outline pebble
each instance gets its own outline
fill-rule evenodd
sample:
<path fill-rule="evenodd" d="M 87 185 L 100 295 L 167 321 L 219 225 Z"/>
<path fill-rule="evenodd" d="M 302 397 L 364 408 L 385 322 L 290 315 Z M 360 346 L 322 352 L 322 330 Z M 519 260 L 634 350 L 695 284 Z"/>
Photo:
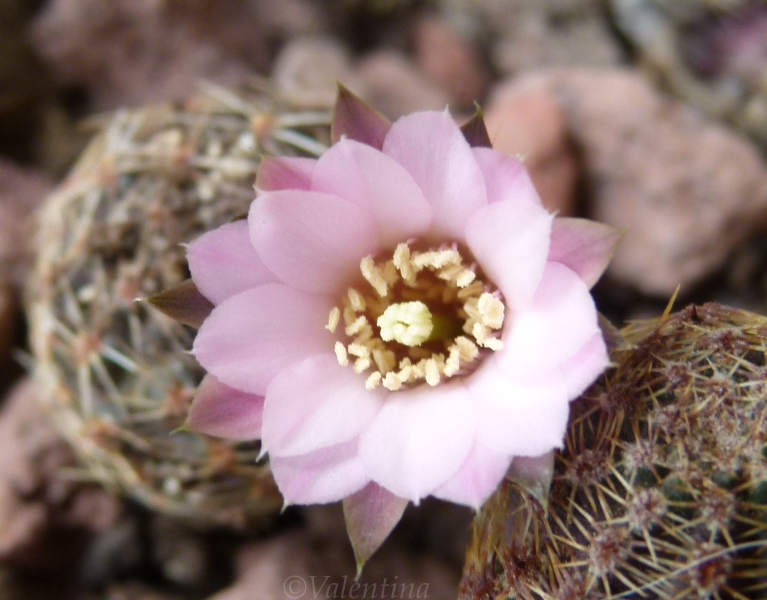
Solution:
<path fill-rule="evenodd" d="M 514 83 L 516 91 L 554 94 L 565 111 L 567 127 L 581 154 L 584 189 L 591 218 L 627 230 L 608 272 L 620 282 L 631 285 L 645 294 L 667 298 L 680 284 L 683 293 L 722 266 L 730 253 L 753 235 L 767 228 L 767 166 L 754 145 L 728 128 L 708 120 L 688 106 L 664 96 L 639 72 L 628 69 L 557 69 L 528 74 Z"/>
<path fill-rule="evenodd" d="M 565 114 L 560 104 L 552 94 L 545 91 L 518 91 L 513 83 L 498 86 L 494 89 L 485 111 L 485 119 L 494 149 L 521 157 L 546 208 L 563 216 L 570 216 L 576 213 L 575 194 L 578 176 L 577 158 L 569 139 Z"/>
<path fill-rule="evenodd" d="M 334 105 L 338 89 L 338 82 L 342 82 L 352 89 L 357 87 L 353 82 L 350 53 L 340 41 L 327 37 L 299 37 L 286 44 L 276 58 L 272 73 L 272 79 L 280 96 L 300 108 L 313 109 L 330 109 Z"/>
<path fill-rule="evenodd" d="M 54 0 L 47 3 L 33 23 L 30 32 L 33 47 L 47 62 L 61 82 L 87 90 L 92 110 L 109 110 L 114 108 L 183 99 L 195 90 L 199 79 L 205 79 L 226 86 L 242 84 L 255 71 L 266 72 L 271 60 L 271 50 L 255 3 L 225 2 L 190 3 L 184 2 L 159 2 L 155 0 L 112 0 L 108 2 L 95 2 L 91 0 Z"/>
<path fill-rule="evenodd" d="M 450 96 L 445 90 L 431 81 L 402 53 L 396 50 L 384 49 L 374 51 L 359 60 L 356 65 L 355 75 L 361 87 L 362 96 L 385 115 L 393 120 L 405 114 L 420 110 L 443 110 L 450 104 Z"/>
<path fill-rule="evenodd" d="M 430 15 L 420 18 L 415 24 L 413 36 L 413 59 L 418 68 L 432 81 L 445 90 L 449 94 L 451 107 L 457 110 L 470 110 L 475 102 L 481 102 L 486 94 L 490 79 L 488 71 L 480 58 L 478 50 L 471 42 L 457 32 L 448 21 L 438 15 Z"/>
<path fill-rule="evenodd" d="M 0 456 L 0 561 L 30 566 L 51 568 L 63 564 L 71 564 L 77 557 L 77 531 L 82 535 L 107 529 L 114 523 L 121 510 L 119 502 L 105 491 L 92 485 L 77 484 L 63 477 L 62 469 L 73 467 L 73 457 L 68 447 L 52 428 L 47 415 L 39 404 L 36 388 L 30 380 L 26 379 L 16 385 L 5 399 L 0 412 L 0 437 L 4 448 Z M 69 544 L 49 544 L 54 540 L 62 540 L 61 531 L 68 531 Z M 60 534 L 53 537 L 52 532 L 57 530 Z"/>

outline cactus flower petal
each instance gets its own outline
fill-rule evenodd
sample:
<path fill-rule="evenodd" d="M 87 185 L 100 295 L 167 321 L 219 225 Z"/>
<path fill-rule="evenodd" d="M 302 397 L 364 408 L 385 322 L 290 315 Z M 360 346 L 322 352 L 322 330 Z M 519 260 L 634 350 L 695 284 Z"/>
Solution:
<path fill-rule="evenodd" d="M 249 241 L 248 223 L 243 220 L 224 225 L 203 235 L 188 245 L 187 256 L 192 277 L 200 292 L 212 302 L 216 304 L 238 293 L 265 283 L 278 281 L 276 277 L 265 265 Z"/>
<path fill-rule="evenodd" d="M 456 473 L 432 492 L 435 497 L 456 503 L 467 505 L 477 510 L 495 490 L 509 468 L 510 456 L 506 453 L 501 453 L 487 448 L 479 442 L 475 441 L 474 445 L 464 462 Z"/>
<path fill-rule="evenodd" d="M 466 383 L 476 403 L 479 416 L 477 428 L 477 438 L 486 448 L 511 456 L 536 456 L 561 445 L 569 415 L 568 398 L 564 377 L 555 370 L 544 377 L 526 378 L 510 377 L 497 365 L 498 361 L 488 360 L 483 363 L 474 378 Z"/>
<path fill-rule="evenodd" d="M 378 250 L 378 238 L 375 222 L 368 212 L 337 196 L 311 191 L 282 190 L 262 193 L 252 204 L 248 218 L 251 241 L 262 260 L 281 281 L 297 289 L 318 293 L 338 292 L 339 283 L 348 279 L 359 267 L 359 257 Z"/>
<path fill-rule="evenodd" d="M 505 372 L 522 376 L 534 373 L 544 374 L 554 365 L 558 365 L 574 356 L 596 335 L 600 334 L 596 309 L 585 283 L 570 269 L 559 263 L 548 262 L 534 297 L 533 304 L 529 309 L 515 312 L 510 315 L 510 325 L 504 334 L 504 352 L 498 354 L 497 359 Z"/>
<path fill-rule="evenodd" d="M 607 267 L 614 253 L 622 234 L 618 229 L 604 224 L 583 219 L 573 218 L 563 218 L 555 220 L 552 230 L 549 261 L 562 263 L 573 271 L 591 288 L 601 276 Z"/>
<path fill-rule="evenodd" d="M 260 438 L 264 409 L 264 398 L 243 392 L 223 384 L 211 375 L 207 375 L 200 384 L 187 418 L 186 427 L 209 435 L 237 440 L 251 440 Z"/>
<path fill-rule="evenodd" d="M 488 203 L 505 202 L 511 202 L 515 204 L 528 203 L 540 206 L 541 200 L 533 184 L 529 174 L 519 159 L 485 148 L 473 148 L 474 157 L 482 171 L 486 186 Z"/>
<path fill-rule="evenodd" d="M 286 457 L 278 456 L 270 456 L 270 466 L 286 504 L 319 504 L 332 502 L 351 495 L 365 487 L 371 481 L 359 456 L 357 439 L 304 455 Z"/>
<path fill-rule="evenodd" d="M 560 365 L 560 370 L 563 375 L 569 398 L 574 398 L 582 394 L 604 370 L 604 366 L 609 360 L 602 333 L 596 333 L 571 357 Z"/>
<path fill-rule="evenodd" d="M 304 454 L 354 439 L 366 430 L 379 411 L 386 390 L 380 388 L 360 395 L 359 377 L 351 369 L 340 367 L 333 353 L 313 356 L 282 371 L 273 379 L 267 390 L 268 401 L 265 410 L 264 419 L 267 426 L 264 431 L 263 442 L 273 456 L 288 456 Z"/>
<path fill-rule="evenodd" d="M 267 284 L 246 291 L 229 298 L 215 308 L 199 330 L 193 346 L 193 353 L 209 372 L 226 384 L 247 393 L 263 395 L 272 379 L 285 368 L 309 356 L 326 352 L 332 345 L 332 338 L 323 326 L 327 318 L 329 303 L 288 286 L 280 284 Z"/>
<path fill-rule="evenodd" d="M 437 389 L 425 386 L 390 395 L 383 404 L 378 415 L 360 439 L 360 455 L 371 478 L 398 496 L 416 501 L 427 495 L 457 472 L 466 459 L 473 443 L 477 417 L 472 399 L 464 386 L 456 383 L 441 386 Z"/>
<path fill-rule="evenodd" d="M 452 119 L 446 112 L 427 112 L 404 116 L 394 123 L 384 142 L 383 153 L 392 158 L 409 171 L 435 212 L 431 230 L 432 234 L 457 239 L 463 237 L 465 221 L 488 202 L 482 173 L 473 155 L 473 151 Z"/>
<path fill-rule="evenodd" d="M 496 284 L 509 303 L 516 307 L 530 307 L 546 266 L 553 216 L 539 205 L 500 202 L 483 207 L 474 214 L 465 227 L 466 242 L 486 273 Z"/>
<path fill-rule="evenodd" d="M 312 188 L 317 191 L 333 194 L 355 204 L 372 214 L 378 229 L 380 244 L 384 246 L 395 246 L 398 242 L 419 234 L 428 228 L 432 218 L 432 211 L 421 190 L 406 169 L 397 162 L 371 147 L 345 138 L 329 149 L 318 161 L 312 179 Z M 409 215 L 408 219 L 401 218 L 404 213 Z"/>

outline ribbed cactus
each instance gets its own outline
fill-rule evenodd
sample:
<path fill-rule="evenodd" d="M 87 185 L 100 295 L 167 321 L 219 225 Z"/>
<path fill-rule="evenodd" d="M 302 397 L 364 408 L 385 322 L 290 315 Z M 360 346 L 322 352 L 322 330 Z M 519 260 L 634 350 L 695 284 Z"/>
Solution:
<path fill-rule="evenodd" d="M 32 341 L 36 362 L 35 377 L 56 423 L 82 460 L 84 474 L 160 510 L 186 517 L 200 524 L 251 525 L 279 509 L 281 502 L 267 467 L 256 464 L 258 444 L 234 444 L 183 431 L 173 433 L 184 421 L 188 406 L 203 372 L 189 353 L 194 332 L 134 299 L 155 294 L 188 278 L 184 245 L 199 234 L 245 214 L 254 195 L 253 186 L 260 155 L 271 153 L 290 154 L 320 152 L 328 135 L 328 114 L 291 112 L 262 92 L 239 95 L 211 87 L 208 92 L 180 107 L 154 107 L 117 114 L 105 124 L 68 178 L 48 201 L 41 214 L 38 262 L 28 301 Z"/>
<path fill-rule="evenodd" d="M 626 343 L 613 352 L 614 368 L 573 404 L 565 448 L 557 454 L 554 478 L 546 507 L 517 483 L 506 482 L 478 514 L 461 585 L 461 599 L 470 600 L 505 598 L 530 600 L 637 599 L 698 599 L 739 600 L 767 598 L 767 318 L 714 304 L 689 308 L 662 319 L 633 324 L 623 331 Z"/>

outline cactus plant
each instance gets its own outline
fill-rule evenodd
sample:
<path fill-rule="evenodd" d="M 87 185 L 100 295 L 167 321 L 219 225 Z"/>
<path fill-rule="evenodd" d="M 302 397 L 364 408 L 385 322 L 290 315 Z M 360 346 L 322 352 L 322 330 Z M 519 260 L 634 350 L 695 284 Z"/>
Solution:
<path fill-rule="evenodd" d="M 254 194 L 252 188 L 259 157 L 265 154 L 315 154 L 322 151 L 329 136 L 329 114 L 293 112 L 262 89 L 240 94 L 209 86 L 204 93 L 178 107 L 156 106 L 118 113 L 103 126 L 74 169 L 42 210 L 39 232 L 39 257 L 27 299 L 37 383 L 57 426 L 76 451 L 84 468 L 82 474 L 157 509 L 206 525 L 221 524 L 243 527 L 258 524 L 282 504 L 267 467 L 256 463 L 258 444 L 232 444 L 177 429 L 183 424 L 190 401 L 203 372 L 188 352 L 194 332 L 135 300 L 171 287 L 188 277 L 184 244 L 210 229 L 245 214 Z"/>
<path fill-rule="evenodd" d="M 541 501 L 522 485 L 508 480 L 478 513 L 459 594 L 463 599 L 504 598 L 531 600 L 565 600 L 634 598 L 747 600 L 767 597 L 767 317 L 708 303 L 656 320 L 632 324 L 622 331 L 625 342 L 612 352 L 614 367 L 573 404 L 565 447 L 556 455 L 554 475 L 548 499 Z"/>

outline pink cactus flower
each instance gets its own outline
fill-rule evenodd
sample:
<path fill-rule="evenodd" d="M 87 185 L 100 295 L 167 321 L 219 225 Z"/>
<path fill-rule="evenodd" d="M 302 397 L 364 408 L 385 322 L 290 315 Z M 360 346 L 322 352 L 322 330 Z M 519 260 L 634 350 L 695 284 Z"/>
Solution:
<path fill-rule="evenodd" d="M 608 358 L 589 289 L 605 269 L 618 237 L 611 228 L 581 219 L 557 219 L 545 210 L 520 161 L 486 147 L 484 127 L 459 129 L 447 112 L 420 112 L 391 123 L 342 90 L 334 121 L 334 145 L 318 159 L 268 158 L 262 164 L 248 218 L 206 233 L 189 246 L 188 260 L 195 285 L 214 307 L 200 327 L 192 352 L 208 372 L 190 411 L 189 427 L 212 435 L 243 440 L 260 439 L 286 504 L 313 504 L 347 499 L 347 521 L 385 538 L 406 504 L 431 496 L 477 508 L 495 490 L 515 457 L 541 456 L 562 444 L 570 404 L 607 366 Z"/>

